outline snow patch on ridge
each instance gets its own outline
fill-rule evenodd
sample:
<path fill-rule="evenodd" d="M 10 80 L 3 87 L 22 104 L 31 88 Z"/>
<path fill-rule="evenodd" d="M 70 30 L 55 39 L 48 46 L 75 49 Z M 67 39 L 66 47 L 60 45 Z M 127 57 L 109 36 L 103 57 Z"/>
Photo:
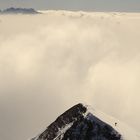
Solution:
<path fill-rule="evenodd" d="M 63 137 L 65 133 L 73 124 L 73 122 L 69 124 L 68 124 L 64 127 L 63 128 L 59 128 L 59 130 L 57 134 L 57 137 L 53 139 L 55 140 L 59 140 L 57 139 L 63 138 Z"/>
<path fill-rule="evenodd" d="M 101 111 L 94 109 L 90 106 L 88 105 L 83 105 L 87 107 L 87 110 L 86 115 L 90 113 L 91 113 L 98 118 L 104 122 L 108 124 L 121 134 L 123 139 L 126 140 L 139 140 L 140 138 L 138 133 L 134 131 L 134 130 L 124 123 L 123 123 L 116 119 L 111 116 L 110 116 L 106 114 Z M 116 122 L 116 126 L 115 124 Z"/>

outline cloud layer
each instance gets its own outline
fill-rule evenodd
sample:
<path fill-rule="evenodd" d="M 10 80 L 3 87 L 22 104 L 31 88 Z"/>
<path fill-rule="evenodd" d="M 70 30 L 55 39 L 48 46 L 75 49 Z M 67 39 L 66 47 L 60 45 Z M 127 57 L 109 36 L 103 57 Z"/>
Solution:
<path fill-rule="evenodd" d="M 85 102 L 93 106 L 93 108 L 97 108 L 127 123 L 140 131 L 140 126 L 139 122 L 140 114 L 139 104 L 140 94 L 140 89 L 139 85 L 140 81 L 140 44 L 139 39 L 140 33 L 138 29 L 140 28 L 140 14 L 106 13 L 94 13 L 55 11 L 50 11 L 42 15 L 29 16 L 27 15 L 14 15 L 0 16 L 0 100 L 0 134 L 3 140 L 11 139 L 12 140 L 18 139 L 23 140 L 33 136 L 43 129 L 59 115 L 68 108 L 79 102 Z"/>

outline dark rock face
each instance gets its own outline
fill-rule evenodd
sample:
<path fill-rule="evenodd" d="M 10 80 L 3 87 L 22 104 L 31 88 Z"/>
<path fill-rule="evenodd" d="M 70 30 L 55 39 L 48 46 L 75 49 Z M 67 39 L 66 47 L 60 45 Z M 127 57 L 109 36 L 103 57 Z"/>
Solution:
<path fill-rule="evenodd" d="M 121 135 L 110 126 L 107 124 L 103 122 L 91 114 L 89 114 L 88 113 L 87 118 L 81 118 L 81 120 L 76 120 L 78 121 L 74 122 L 71 128 L 67 130 L 62 139 L 63 140 L 121 140 Z"/>
<path fill-rule="evenodd" d="M 11 8 L 6 9 L 2 11 L 1 10 L 1 14 L 35 14 L 39 13 L 32 8 L 15 8 L 11 7 Z"/>
<path fill-rule="evenodd" d="M 87 110 L 86 107 L 85 108 L 82 104 L 79 104 L 75 105 L 75 106 L 71 108 L 60 116 L 49 126 L 48 127 L 38 138 L 38 140 L 53 140 L 56 136 L 57 138 L 57 132 L 58 134 L 60 128 L 61 130 L 64 126 L 65 128 L 65 125 L 73 122 L 77 120 L 81 120 L 80 119 L 86 111 Z"/>
<path fill-rule="evenodd" d="M 83 105 L 82 104 L 78 104 L 68 110 L 60 116 L 49 126 L 47 128 L 44 132 L 37 137 L 32 139 L 33 140 L 74 140 L 122 140 L 121 135 L 113 128 L 109 125 L 99 119 L 92 114 L 91 113 L 85 114 L 87 112 L 87 108 Z M 64 131 L 63 130 L 68 124 L 71 124 L 69 128 Z"/>

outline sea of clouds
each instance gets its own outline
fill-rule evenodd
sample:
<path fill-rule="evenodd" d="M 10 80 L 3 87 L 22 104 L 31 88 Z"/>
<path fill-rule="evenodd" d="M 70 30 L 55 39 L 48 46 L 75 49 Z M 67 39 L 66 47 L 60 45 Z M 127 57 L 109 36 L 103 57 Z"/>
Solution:
<path fill-rule="evenodd" d="M 140 108 L 140 42 L 139 38 L 140 34 L 140 14 L 132 13 L 94 13 L 59 11 L 48 11 L 43 14 L 37 15 L 0 15 L 0 136 L 2 140 L 24 140 L 28 138 L 33 137 L 37 134 L 53 121 L 56 117 L 75 104 L 82 102 L 89 104 L 94 108 L 100 109 L 106 113 L 123 121 L 137 130 L 140 131 Z"/>

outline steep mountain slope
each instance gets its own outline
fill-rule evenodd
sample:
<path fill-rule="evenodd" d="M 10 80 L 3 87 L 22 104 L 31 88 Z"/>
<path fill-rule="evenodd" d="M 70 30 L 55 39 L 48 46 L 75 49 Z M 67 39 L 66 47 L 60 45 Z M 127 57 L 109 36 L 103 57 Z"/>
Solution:
<path fill-rule="evenodd" d="M 71 108 L 60 116 L 49 126 L 47 128 L 45 131 L 36 137 L 31 140 L 137 140 L 139 139 L 137 135 L 137 134 L 134 133 L 132 129 L 129 128 L 123 124 L 116 120 L 108 116 L 101 112 L 90 109 L 90 107 L 82 104 L 78 104 Z"/>

